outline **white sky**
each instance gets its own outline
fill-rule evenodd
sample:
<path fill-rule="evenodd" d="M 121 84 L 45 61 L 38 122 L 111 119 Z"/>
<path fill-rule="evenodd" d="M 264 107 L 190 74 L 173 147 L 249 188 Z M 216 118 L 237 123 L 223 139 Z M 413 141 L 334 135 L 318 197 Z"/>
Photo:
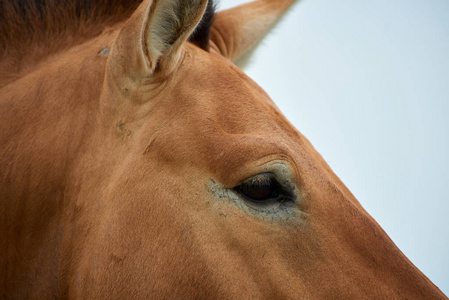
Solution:
<path fill-rule="evenodd" d="M 296 5 L 286 17 L 259 46 L 243 70 L 266 90 L 291 122 L 307 137 L 367 210 L 373 216 L 410 260 L 434 282 L 445 294 L 449 295 L 449 37 L 449 0 L 373 0 L 369 1 L 351 0 L 338 1 L 318 0 L 304 0 Z M 222 0 L 218 8 L 228 8 L 247 1 L 235 0 Z"/>

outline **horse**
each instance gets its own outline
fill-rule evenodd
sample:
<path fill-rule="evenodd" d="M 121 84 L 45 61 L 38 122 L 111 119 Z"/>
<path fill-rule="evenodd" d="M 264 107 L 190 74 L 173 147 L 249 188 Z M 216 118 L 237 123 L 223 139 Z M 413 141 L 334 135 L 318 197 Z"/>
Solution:
<path fill-rule="evenodd" d="M 333 172 L 307 139 L 288 122 L 267 94 L 233 63 L 252 48 L 293 4 L 294 0 L 259 0 L 216 13 L 212 2 L 207 0 L 81 1 L 6 1 L 0 3 L 0 79 L 0 183 L 0 292 L 1 298 L 223 298 L 356 298 L 447 299 L 445 295 L 409 261 Z"/>

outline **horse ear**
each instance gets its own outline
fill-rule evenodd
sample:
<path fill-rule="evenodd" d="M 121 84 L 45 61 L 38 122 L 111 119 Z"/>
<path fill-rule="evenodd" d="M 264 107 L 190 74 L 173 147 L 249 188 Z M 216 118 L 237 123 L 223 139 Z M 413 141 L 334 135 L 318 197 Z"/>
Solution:
<path fill-rule="evenodd" d="M 200 21 L 203 15 L 207 5 L 208 0 L 144 0 L 133 14 L 127 21 L 118 36 L 111 50 L 110 59 L 110 69 L 118 75 L 127 77 L 134 81 L 141 79 L 145 80 L 153 76 L 155 71 L 168 71 L 176 65 L 183 45 Z"/>
<path fill-rule="evenodd" d="M 257 0 L 252 2 L 238 6 L 234 8 L 222 11 L 216 14 L 214 22 L 211 29 L 210 35 L 211 49 L 217 51 L 234 62 L 238 59 L 261 40 L 265 35 L 278 21 L 287 10 L 296 0 Z"/>

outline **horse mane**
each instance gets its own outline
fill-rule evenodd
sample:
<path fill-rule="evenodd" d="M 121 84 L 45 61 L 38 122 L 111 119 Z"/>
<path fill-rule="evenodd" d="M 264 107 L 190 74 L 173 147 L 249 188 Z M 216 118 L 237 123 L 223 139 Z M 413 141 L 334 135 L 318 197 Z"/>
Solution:
<path fill-rule="evenodd" d="M 24 68 L 37 62 L 50 55 L 69 48 L 99 35 L 105 28 L 127 19 L 143 0 L 7 0 L 0 0 L 0 77 L 7 73 L 18 73 Z M 210 0 L 204 17 L 189 40 L 196 45 L 206 50 L 209 48 L 209 33 L 215 13 L 215 4 Z"/>

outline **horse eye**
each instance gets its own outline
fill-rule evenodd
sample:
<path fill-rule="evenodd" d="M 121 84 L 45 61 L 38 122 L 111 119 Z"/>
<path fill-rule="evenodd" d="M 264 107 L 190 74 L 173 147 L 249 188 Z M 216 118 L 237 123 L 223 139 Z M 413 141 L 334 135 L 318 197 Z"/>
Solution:
<path fill-rule="evenodd" d="M 272 175 L 268 174 L 261 174 L 250 178 L 246 180 L 239 185 L 235 189 L 238 193 L 248 200 L 255 202 L 265 202 L 269 200 L 277 200 L 280 196 L 279 185 Z"/>

